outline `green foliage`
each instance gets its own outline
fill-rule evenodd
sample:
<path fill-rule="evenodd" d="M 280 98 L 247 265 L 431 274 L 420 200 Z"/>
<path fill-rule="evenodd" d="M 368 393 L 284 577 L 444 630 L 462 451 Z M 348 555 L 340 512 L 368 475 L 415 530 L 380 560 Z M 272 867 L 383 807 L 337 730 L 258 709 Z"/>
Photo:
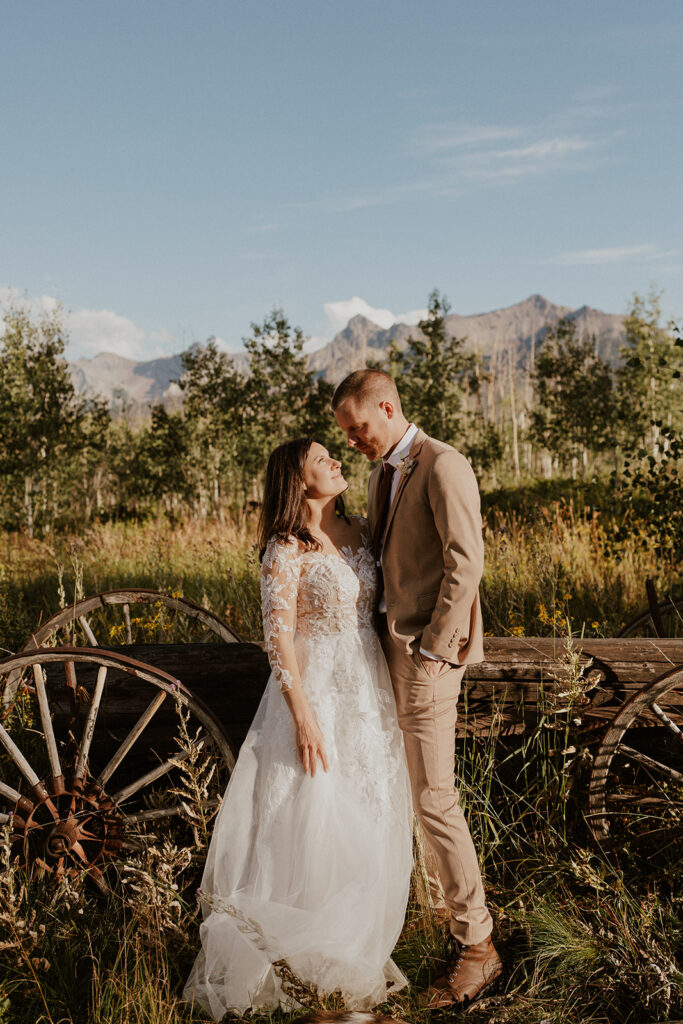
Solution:
<path fill-rule="evenodd" d="M 229 356 L 219 351 L 213 338 L 204 346 L 195 346 L 183 354 L 184 375 L 179 383 L 185 394 L 184 414 L 195 463 L 194 494 L 200 498 L 200 506 L 217 513 L 225 496 L 240 490 L 243 504 L 262 475 L 270 451 L 282 441 L 306 434 L 314 435 L 326 444 L 338 444 L 339 436 L 329 410 L 333 387 L 309 370 L 304 352 L 305 338 L 299 328 L 292 328 L 282 310 L 274 309 L 261 325 L 252 324 L 252 336 L 244 341 L 248 357 L 248 373 L 242 373 Z"/>
<path fill-rule="evenodd" d="M 33 321 L 29 307 L 18 305 L 9 308 L 4 315 L 4 333 L 0 342 L 0 494 L 6 523 L 21 521 L 30 536 L 37 529 L 50 529 L 66 502 L 60 485 L 68 478 L 72 454 L 82 450 L 85 403 L 77 398 L 64 355 L 66 342 L 60 306 Z"/>
<path fill-rule="evenodd" d="M 450 308 L 446 298 L 435 289 L 429 297 L 428 316 L 417 324 L 423 337 L 409 338 L 406 349 L 399 349 L 393 341 L 382 368 L 396 378 L 406 415 L 417 422 L 425 433 L 461 448 L 462 407 L 465 375 L 473 366 L 475 359 L 464 351 L 465 339 L 449 336 L 445 321 Z"/>
<path fill-rule="evenodd" d="M 329 410 L 333 389 L 329 383 L 316 377 L 308 367 L 303 349 L 306 340 L 299 327 L 293 330 L 281 309 L 274 309 L 261 326 L 252 322 L 252 336 L 243 341 L 249 357 L 249 381 L 247 394 L 249 406 L 249 431 L 255 448 L 264 456 L 277 444 L 304 434 L 317 436 L 325 442 L 331 432 L 331 415 Z"/>
<path fill-rule="evenodd" d="M 120 394 L 109 406 L 99 398 L 86 402 L 77 396 L 63 355 L 67 341 L 59 308 L 40 316 L 21 306 L 6 310 L 0 348 L 0 525 L 46 536 L 67 525 L 84 529 L 95 520 L 141 520 L 163 512 L 172 518 L 197 514 L 223 521 L 237 510 L 247 516 L 259 500 L 265 463 L 273 446 L 286 439 L 310 433 L 340 457 L 346 446 L 329 409 L 333 387 L 308 369 L 303 332 L 291 326 L 282 309 L 274 309 L 245 341 L 246 366 L 219 350 L 214 338 L 183 353 L 183 409 L 173 412 L 159 404 L 138 422 Z M 564 320 L 549 331 L 535 363 L 535 406 L 528 410 L 515 397 L 513 366 L 465 352 L 465 339 L 450 337 L 447 330 L 448 301 L 435 289 L 419 333 L 401 349 L 393 342 L 383 365 L 398 380 L 406 413 L 429 433 L 455 445 L 469 457 L 485 488 L 515 481 L 537 488 L 540 468 L 551 478 L 559 469 L 581 479 L 569 487 L 578 502 L 595 472 L 601 487 L 608 481 L 603 463 L 627 460 L 619 491 L 625 502 L 614 507 L 629 512 L 626 483 L 638 484 L 632 500 L 647 521 L 648 481 L 642 474 L 633 477 L 641 448 L 663 467 L 657 471 L 660 512 L 672 507 L 662 496 L 673 465 L 666 430 L 683 431 L 679 391 L 683 343 L 675 327 L 661 328 L 658 297 L 635 298 L 627 319 L 627 342 L 615 385 L 610 368 L 595 354 L 593 340 L 577 338 L 575 321 Z M 359 454 L 347 452 L 344 461 L 350 502 L 364 508 L 368 466 Z M 652 522 L 667 519 L 654 511 Z"/>
<path fill-rule="evenodd" d="M 498 429 L 491 423 L 484 423 L 480 417 L 468 413 L 461 450 L 466 454 L 478 476 L 495 466 L 503 457 L 503 443 Z"/>
<path fill-rule="evenodd" d="M 675 566 L 679 565 L 683 555 L 683 435 L 659 421 L 651 424 L 657 431 L 656 454 L 649 454 L 644 447 L 626 457 L 621 472 L 613 471 L 611 504 L 615 517 L 614 542 L 617 552 L 627 537 L 632 537 L 643 546 L 651 546 L 658 556 Z"/>
<path fill-rule="evenodd" d="M 664 426 L 679 431 L 683 430 L 683 406 L 680 380 L 683 369 L 683 341 L 677 328 L 672 324 L 668 329 L 661 326 L 660 295 L 654 291 L 645 299 L 635 294 L 629 314 L 625 317 L 626 341 L 621 353 L 624 361 L 618 373 L 618 406 L 623 445 L 628 451 L 645 446 L 656 459 L 661 442 L 661 431 Z"/>
<path fill-rule="evenodd" d="M 595 339 L 578 338 L 576 321 L 564 318 L 553 328 L 548 329 L 541 349 L 538 354 L 533 375 L 536 403 L 531 413 L 529 435 L 535 443 L 548 449 L 557 459 L 563 468 L 587 465 L 588 455 L 602 451 L 613 442 L 615 415 L 614 389 L 610 367 L 595 353 Z"/>
<path fill-rule="evenodd" d="M 181 413 L 168 413 L 163 405 L 153 405 L 151 411 L 151 424 L 141 432 L 137 439 L 136 473 L 137 477 L 137 494 L 158 501 L 164 501 L 171 512 L 185 499 L 189 497 L 189 480 L 188 467 L 189 447 L 184 418 Z"/>
<path fill-rule="evenodd" d="M 193 490 L 200 506 L 216 514 L 224 497 L 234 489 L 236 466 L 242 466 L 242 474 L 247 476 L 252 467 L 245 427 L 246 414 L 245 401 L 246 379 L 227 354 L 219 351 L 214 338 L 210 338 L 204 346 L 196 345 L 181 355 L 185 373 L 179 382 L 184 394 L 184 413 L 189 444 L 192 450 L 194 469 Z"/>

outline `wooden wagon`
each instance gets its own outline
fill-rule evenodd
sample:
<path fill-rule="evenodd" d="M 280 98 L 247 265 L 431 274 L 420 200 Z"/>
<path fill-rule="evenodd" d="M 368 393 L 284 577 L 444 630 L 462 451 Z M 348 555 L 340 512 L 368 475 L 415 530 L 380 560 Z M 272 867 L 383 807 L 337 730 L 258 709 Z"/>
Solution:
<path fill-rule="evenodd" d="M 199 828 L 203 811 L 218 804 L 268 679 L 269 668 L 262 644 L 242 641 L 226 622 L 190 601 L 149 590 L 132 589 L 102 593 L 61 610 L 36 631 L 19 654 L 0 661 L 0 823 L 9 828 L 13 851 L 35 873 L 56 877 L 83 872 L 100 888 L 107 889 L 106 875 L 140 847 L 140 832 L 177 815 Z M 509 736 L 526 731 L 543 714 L 550 728 L 565 729 L 569 717 L 595 749 L 585 816 L 596 841 L 608 842 L 616 823 L 656 815 L 669 837 L 680 835 L 683 806 L 683 641 L 680 637 L 681 603 L 655 604 L 650 591 L 651 609 L 624 631 L 651 634 L 604 639 L 513 637 L 485 639 L 485 661 L 467 670 L 458 727 L 461 734 Z"/>

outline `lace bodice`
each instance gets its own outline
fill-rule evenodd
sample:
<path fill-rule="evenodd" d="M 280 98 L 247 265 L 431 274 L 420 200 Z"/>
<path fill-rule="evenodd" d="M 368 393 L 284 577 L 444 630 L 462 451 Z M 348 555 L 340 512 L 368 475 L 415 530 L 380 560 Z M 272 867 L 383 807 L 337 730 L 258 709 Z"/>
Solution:
<path fill-rule="evenodd" d="M 357 550 L 347 547 L 341 548 L 341 555 L 316 551 L 303 551 L 296 538 L 284 542 L 271 537 L 264 554 L 261 571 L 261 594 L 264 636 L 271 667 L 283 690 L 292 686 L 292 676 L 285 664 L 283 649 L 287 637 L 296 634 L 310 638 L 318 638 L 345 632 L 372 629 L 376 579 L 367 524 L 363 519 L 361 542 Z"/>

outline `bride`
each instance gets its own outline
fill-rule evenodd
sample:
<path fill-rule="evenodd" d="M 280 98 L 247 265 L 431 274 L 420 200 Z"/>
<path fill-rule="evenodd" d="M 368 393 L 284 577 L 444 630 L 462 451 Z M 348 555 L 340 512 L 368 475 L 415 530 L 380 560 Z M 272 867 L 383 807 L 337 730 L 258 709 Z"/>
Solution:
<path fill-rule="evenodd" d="M 390 957 L 401 930 L 407 902 L 412 859 L 412 814 L 409 784 L 389 673 L 373 625 L 375 570 L 366 520 L 345 515 L 341 496 L 347 486 L 338 463 L 319 442 L 300 438 L 277 447 L 269 459 L 259 533 L 262 560 L 261 591 L 265 639 L 272 672 L 218 814 L 202 881 L 201 948 L 183 992 L 185 999 L 201 1006 L 217 1021 L 228 1011 L 242 1013 L 249 1009 L 296 1008 L 304 985 L 323 995 L 340 992 L 348 1009 L 369 1009 L 408 983 Z"/>

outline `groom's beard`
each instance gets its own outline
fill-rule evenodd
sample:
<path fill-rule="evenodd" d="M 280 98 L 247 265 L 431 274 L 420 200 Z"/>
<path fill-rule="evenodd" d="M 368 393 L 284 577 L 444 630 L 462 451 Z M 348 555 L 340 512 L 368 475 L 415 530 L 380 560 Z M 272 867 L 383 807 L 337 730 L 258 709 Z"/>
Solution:
<path fill-rule="evenodd" d="M 370 462 L 374 462 L 384 457 L 392 448 L 387 449 L 386 445 L 372 439 L 362 444 L 355 444 L 356 449 L 367 458 Z"/>

